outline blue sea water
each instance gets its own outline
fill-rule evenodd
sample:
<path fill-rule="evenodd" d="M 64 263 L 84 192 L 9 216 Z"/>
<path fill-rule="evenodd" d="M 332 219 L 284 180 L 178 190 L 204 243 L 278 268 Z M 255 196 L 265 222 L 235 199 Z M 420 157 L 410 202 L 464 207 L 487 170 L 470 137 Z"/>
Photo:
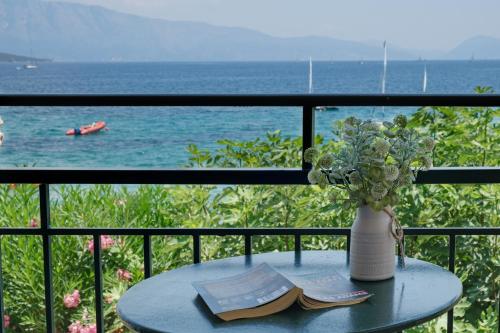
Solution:
<path fill-rule="evenodd" d="M 210 150 L 218 148 L 217 140 L 224 139 L 249 140 L 264 136 L 269 131 L 281 130 L 285 136 L 301 136 L 301 113 L 299 108 L 262 108 L 186 107 L 138 108 L 127 107 L 115 108 L 65 107 L 57 108 L 35 107 L 0 107 L 0 115 L 5 123 L 1 129 L 5 136 L 4 145 L 0 147 L 0 166 L 33 165 L 41 167 L 178 167 L 186 164 L 188 154 L 185 147 L 191 143 Z M 308 88 L 308 62 L 233 62 L 227 63 L 44 63 L 35 70 L 18 69 L 16 64 L 0 64 L 0 93 L 215 93 L 306 93 Z M 387 93 L 420 93 L 422 88 L 424 66 L 428 66 L 428 93 L 471 93 L 476 86 L 489 86 L 500 92 L 500 61 L 416 61 L 412 62 L 388 62 Z M 378 93 L 381 89 L 382 62 L 314 62 L 314 93 Z M 332 122 L 352 114 L 362 117 L 389 118 L 400 112 L 413 112 L 413 108 L 342 108 L 338 111 L 317 113 L 316 132 L 330 136 Z M 94 135 L 78 137 L 68 137 L 63 134 L 68 129 L 97 121 L 105 120 L 110 130 Z"/>

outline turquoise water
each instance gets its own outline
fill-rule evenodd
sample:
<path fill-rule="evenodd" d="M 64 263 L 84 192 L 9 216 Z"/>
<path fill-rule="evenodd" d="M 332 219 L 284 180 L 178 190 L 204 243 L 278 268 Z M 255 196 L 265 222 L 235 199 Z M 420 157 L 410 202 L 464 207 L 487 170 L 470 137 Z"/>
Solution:
<path fill-rule="evenodd" d="M 0 147 L 0 166 L 33 165 L 44 167 L 176 167 L 185 165 L 188 154 L 185 147 L 191 143 L 212 150 L 217 148 L 216 141 L 223 138 L 249 140 L 264 136 L 268 131 L 281 130 L 285 136 L 299 136 L 301 132 L 301 108 L 226 108 L 220 107 L 172 108 L 99 108 L 77 107 L 51 108 L 0 107 L 0 115 L 6 123 L 1 130 L 5 133 L 5 144 Z M 57 63 L 41 64 L 38 70 L 17 70 L 14 64 L 0 64 L 0 93 L 263 93 L 306 93 L 308 88 L 308 62 L 259 63 Z M 500 61 L 446 61 L 416 62 L 390 62 L 387 75 L 387 93 L 417 93 L 421 92 L 424 64 L 428 67 L 428 93 L 471 93 L 474 87 L 480 85 L 492 87 L 500 92 Z M 382 62 L 314 62 L 314 93 L 378 93 L 380 89 Z M 412 108 L 342 108 L 337 112 L 317 113 L 316 132 L 330 136 L 332 122 L 352 114 L 362 117 L 389 118 L 398 112 L 412 113 Z M 97 121 L 105 120 L 110 130 L 96 135 L 80 137 L 68 137 L 63 134 L 68 129 Z"/>

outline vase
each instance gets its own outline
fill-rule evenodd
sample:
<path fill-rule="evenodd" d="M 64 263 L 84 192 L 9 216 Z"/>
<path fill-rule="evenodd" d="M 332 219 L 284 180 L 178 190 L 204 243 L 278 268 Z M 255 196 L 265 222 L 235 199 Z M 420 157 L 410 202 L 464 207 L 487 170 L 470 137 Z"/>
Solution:
<path fill-rule="evenodd" d="M 351 229 L 351 241 L 349 257 L 350 271 L 351 278 L 363 281 L 378 281 L 388 279 L 394 277 L 395 265 L 395 240 L 392 231 L 392 219 L 388 212 L 384 210 L 380 211 L 375 211 L 370 206 L 366 205 L 357 209 L 357 214 L 356 219 Z M 385 210 L 393 212 L 388 206 Z"/>

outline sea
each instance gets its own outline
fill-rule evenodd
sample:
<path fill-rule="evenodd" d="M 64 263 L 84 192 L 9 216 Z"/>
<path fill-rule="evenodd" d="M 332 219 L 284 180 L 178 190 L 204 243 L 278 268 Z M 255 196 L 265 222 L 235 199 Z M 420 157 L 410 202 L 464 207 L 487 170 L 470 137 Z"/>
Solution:
<path fill-rule="evenodd" d="M 0 129 L 5 138 L 0 150 L 0 167 L 30 166 L 49 167 L 119 168 L 124 167 L 151 168 L 174 168 L 187 166 L 189 153 L 186 148 L 190 143 L 212 152 L 222 147 L 217 141 L 224 139 L 249 140 L 265 137 L 268 132 L 281 131 L 283 136 L 296 137 L 301 135 L 302 112 L 300 108 L 288 107 L 6 107 L 0 107 L 0 116 L 5 123 Z M 40 63 L 37 69 L 25 70 L 18 64 L 0 64 L 0 94 L 24 93 L 137 94 L 187 94 L 191 93 L 222 94 L 281 94 L 308 93 L 309 63 L 304 61 L 287 62 L 111 63 Z M 500 61 L 388 61 L 386 93 L 422 93 L 424 68 L 427 72 L 427 93 L 472 93 L 476 86 L 488 86 L 500 92 Z M 383 68 L 382 61 L 325 62 L 313 62 L 313 93 L 380 93 Z M 411 114 L 417 108 L 341 107 L 336 111 L 316 112 L 316 133 L 332 138 L 332 125 L 335 121 L 352 115 L 363 118 L 388 119 L 399 113 Z M 107 123 L 107 130 L 93 135 L 73 137 L 64 135 L 66 130 L 101 120 Z"/>

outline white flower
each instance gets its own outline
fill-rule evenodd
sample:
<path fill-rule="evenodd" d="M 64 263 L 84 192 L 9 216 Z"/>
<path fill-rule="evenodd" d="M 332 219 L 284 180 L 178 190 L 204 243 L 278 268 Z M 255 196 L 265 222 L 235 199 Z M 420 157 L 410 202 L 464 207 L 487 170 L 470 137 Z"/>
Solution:
<path fill-rule="evenodd" d="M 323 175 L 323 174 L 321 171 L 317 170 L 310 170 L 307 176 L 308 180 L 311 184 L 318 184 Z"/>
<path fill-rule="evenodd" d="M 435 145 L 435 141 L 430 137 L 425 137 L 422 141 L 422 146 L 425 152 L 431 152 L 433 149 Z"/>
<path fill-rule="evenodd" d="M 387 141 L 383 139 L 379 139 L 373 143 L 372 148 L 375 154 L 379 156 L 383 156 L 387 154 L 389 152 L 390 146 L 390 145 Z"/>
<path fill-rule="evenodd" d="M 369 131 L 378 131 L 380 129 L 380 125 L 377 123 L 370 121 L 365 121 L 361 126 L 364 130 Z"/>
<path fill-rule="evenodd" d="M 371 189 L 371 194 L 375 200 L 381 200 L 387 193 L 388 192 L 386 187 L 381 183 L 375 183 Z"/>
<path fill-rule="evenodd" d="M 318 162 L 319 166 L 324 169 L 330 169 L 334 161 L 334 156 L 331 154 L 326 154 L 321 157 Z"/>
<path fill-rule="evenodd" d="M 395 165 L 390 165 L 384 168 L 385 175 L 385 179 L 389 181 L 394 181 L 398 179 L 399 175 L 399 170 L 397 166 Z"/>
<path fill-rule="evenodd" d="M 362 178 L 359 172 L 357 171 L 353 171 L 353 172 L 349 174 L 349 181 L 354 185 L 360 185 L 362 182 Z"/>
<path fill-rule="evenodd" d="M 404 175 L 400 175 L 400 176 L 396 181 L 396 186 L 399 187 L 400 187 L 413 184 L 413 180 L 410 174 L 402 174 Z"/>
<path fill-rule="evenodd" d="M 384 178 L 384 173 L 382 168 L 380 167 L 373 167 L 372 165 L 372 167 L 368 169 L 368 173 L 369 177 L 373 180 L 380 181 Z"/>
<path fill-rule="evenodd" d="M 407 120 L 406 116 L 402 115 L 399 115 L 394 118 L 394 123 L 401 128 L 405 128 L 407 125 Z"/>
<path fill-rule="evenodd" d="M 425 156 L 421 158 L 421 161 L 423 166 L 423 170 L 425 171 L 429 170 L 432 166 L 433 165 L 432 160 L 429 156 Z"/>
<path fill-rule="evenodd" d="M 312 147 L 309 148 L 304 151 L 304 161 L 309 163 L 313 163 L 315 158 L 318 156 L 319 152 L 316 148 Z"/>
<path fill-rule="evenodd" d="M 330 201 L 333 203 L 337 201 L 338 199 L 338 194 L 334 192 L 332 192 L 329 197 Z"/>
<path fill-rule="evenodd" d="M 356 126 L 360 124 L 361 122 L 360 120 L 356 118 L 351 116 L 351 117 L 346 118 L 345 120 L 345 124 L 351 126 Z"/>

